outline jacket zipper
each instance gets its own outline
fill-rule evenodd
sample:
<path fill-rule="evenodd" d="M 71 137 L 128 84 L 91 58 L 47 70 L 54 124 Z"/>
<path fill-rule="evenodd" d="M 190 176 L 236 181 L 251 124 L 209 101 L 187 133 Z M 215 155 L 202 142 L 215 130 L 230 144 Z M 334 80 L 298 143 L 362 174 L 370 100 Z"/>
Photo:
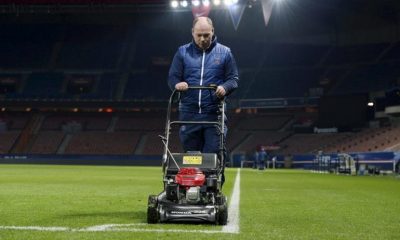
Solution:
<path fill-rule="evenodd" d="M 203 81 L 204 67 L 205 55 L 205 51 L 203 50 L 202 60 L 201 69 L 200 84 L 201 87 L 203 83 Z M 199 109 L 199 114 L 203 113 L 202 112 L 201 105 L 201 97 L 202 91 L 200 88 L 199 93 L 199 103 L 198 101 Z"/>

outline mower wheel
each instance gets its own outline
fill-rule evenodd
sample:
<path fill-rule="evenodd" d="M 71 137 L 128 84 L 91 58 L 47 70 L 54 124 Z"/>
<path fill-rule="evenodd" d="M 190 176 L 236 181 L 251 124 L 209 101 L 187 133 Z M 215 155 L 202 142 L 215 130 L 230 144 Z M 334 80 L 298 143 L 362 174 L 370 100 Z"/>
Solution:
<path fill-rule="evenodd" d="M 221 193 L 217 195 L 215 201 L 217 206 L 216 223 L 216 224 L 221 225 L 226 225 L 227 223 L 228 214 L 227 205 L 227 197 L 222 193 Z"/>
<path fill-rule="evenodd" d="M 157 203 L 157 196 L 155 195 L 150 195 L 148 199 L 147 217 L 147 221 L 149 224 L 153 224 L 158 222 L 159 218 L 158 216 Z"/>
<path fill-rule="evenodd" d="M 217 217 L 217 224 L 220 225 L 226 225 L 227 223 L 228 215 L 227 206 L 226 204 L 224 205 L 220 205 L 218 210 Z"/>

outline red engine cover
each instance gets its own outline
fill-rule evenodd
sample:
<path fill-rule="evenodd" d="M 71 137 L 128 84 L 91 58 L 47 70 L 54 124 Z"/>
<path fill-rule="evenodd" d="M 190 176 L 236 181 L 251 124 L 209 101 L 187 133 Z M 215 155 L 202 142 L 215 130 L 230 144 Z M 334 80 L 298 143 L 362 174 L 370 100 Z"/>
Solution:
<path fill-rule="evenodd" d="M 190 167 L 186 168 L 181 168 L 177 175 L 175 177 L 175 182 L 180 185 L 183 186 L 190 187 L 197 186 L 201 186 L 204 184 L 205 180 L 205 176 L 202 171 L 198 168 Z"/>

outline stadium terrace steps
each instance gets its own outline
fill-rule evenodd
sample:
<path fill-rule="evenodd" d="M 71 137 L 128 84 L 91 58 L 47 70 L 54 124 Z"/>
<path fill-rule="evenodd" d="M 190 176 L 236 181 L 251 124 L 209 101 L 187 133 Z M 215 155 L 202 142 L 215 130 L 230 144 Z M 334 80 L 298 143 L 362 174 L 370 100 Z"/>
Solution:
<path fill-rule="evenodd" d="M 43 115 L 36 113 L 29 116 L 28 122 L 17 139 L 10 152 L 16 154 L 20 154 L 28 152 L 29 149 L 35 139 L 35 132 L 39 129 L 41 124 L 43 120 Z"/>
<path fill-rule="evenodd" d="M 72 138 L 69 143 L 65 150 L 65 154 L 133 154 L 140 137 L 140 132 L 114 132 L 112 133 L 96 131 L 92 131 L 90 132 L 79 132 L 72 135 Z"/>
<path fill-rule="evenodd" d="M 58 148 L 56 153 L 59 154 L 64 154 L 66 149 L 70 142 L 73 136 L 72 134 L 66 134 L 64 138 L 62 140 Z"/>
<path fill-rule="evenodd" d="M 143 153 L 143 150 L 145 146 L 146 142 L 148 138 L 148 133 L 144 133 L 146 134 L 142 134 L 136 145 L 134 152 L 134 154 L 139 155 Z"/>
<path fill-rule="evenodd" d="M 277 145 L 278 142 L 285 137 L 291 133 L 289 132 L 285 132 L 265 131 L 252 131 L 247 137 L 245 141 L 237 147 L 236 147 L 235 151 L 239 152 L 243 152 L 252 153 L 256 150 L 256 147 L 261 145 L 266 146 L 270 146 Z"/>
<path fill-rule="evenodd" d="M 15 143 L 21 132 L 22 131 L 16 130 L 10 130 L 12 131 L 8 131 L 2 132 L 0 134 L 0 154 L 5 154 L 9 153 Z"/>
<path fill-rule="evenodd" d="M 159 136 L 160 135 L 164 135 L 164 133 L 153 131 L 147 133 L 147 137 L 145 142 L 144 143 L 142 154 L 147 155 L 162 155 L 164 150 L 164 146 Z M 171 153 L 172 152 L 183 152 L 183 151 L 179 138 L 179 133 L 180 132 L 172 130 L 170 136 L 169 141 L 170 141 L 169 145 Z"/>
<path fill-rule="evenodd" d="M 60 131 L 42 131 L 38 133 L 36 138 L 29 152 L 29 153 L 36 154 L 54 154 L 58 153 L 58 150 L 61 145 L 66 134 Z"/>

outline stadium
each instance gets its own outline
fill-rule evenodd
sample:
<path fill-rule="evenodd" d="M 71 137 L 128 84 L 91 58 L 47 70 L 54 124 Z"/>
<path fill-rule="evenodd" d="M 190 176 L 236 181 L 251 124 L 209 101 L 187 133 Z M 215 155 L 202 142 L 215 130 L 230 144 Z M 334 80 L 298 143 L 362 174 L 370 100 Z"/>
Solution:
<path fill-rule="evenodd" d="M 26 0 L 20 1 L 0 0 L 0 239 L 223 239 L 399 239 L 400 151 L 400 2 L 393 0 L 223 0 L 176 1 L 172 0 Z M 227 222 L 215 223 L 149 221 L 149 195 L 158 194 L 166 188 L 164 159 L 173 158 L 185 153 L 180 140 L 178 127 L 169 128 L 169 120 L 178 118 L 180 99 L 170 102 L 171 90 L 168 86 L 169 71 L 178 47 L 192 41 L 193 18 L 206 15 L 212 19 L 218 41 L 229 47 L 236 60 L 239 75 L 238 88 L 225 99 L 228 131 L 224 158 L 225 180 L 222 191 L 227 197 Z M 210 189 L 213 183 L 207 180 L 204 184 Z"/>

